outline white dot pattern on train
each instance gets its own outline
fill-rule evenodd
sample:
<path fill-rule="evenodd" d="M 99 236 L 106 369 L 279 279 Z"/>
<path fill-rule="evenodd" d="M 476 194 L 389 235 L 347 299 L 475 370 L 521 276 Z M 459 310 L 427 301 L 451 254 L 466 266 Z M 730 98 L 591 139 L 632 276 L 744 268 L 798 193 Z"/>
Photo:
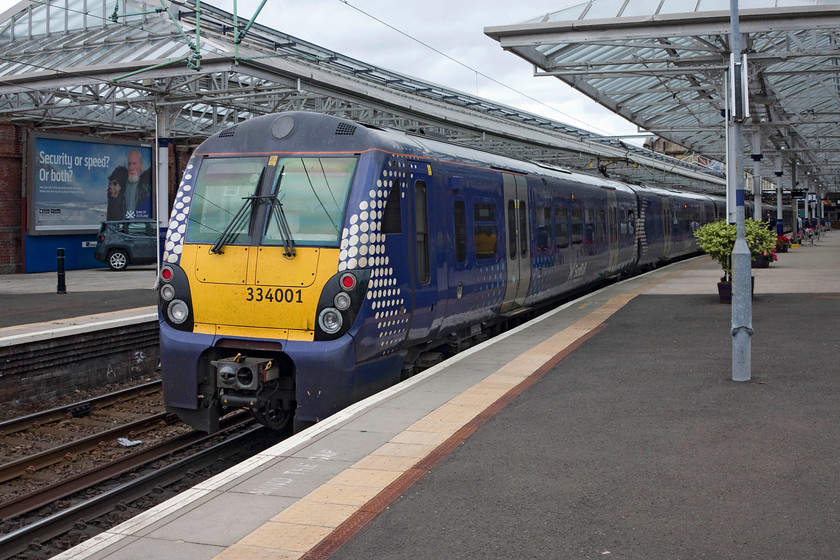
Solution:
<path fill-rule="evenodd" d="M 179 263 L 183 247 L 183 243 L 192 197 L 192 171 L 194 167 L 194 162 L 190 161 L 180 184 L 170 217 L 167 236 L 163 256 L 163 262 L 173 264 Z"/>
<path fill-rule="evenodd" d="M 400 288 L 389 256 L 385 254 L 385 235 L 382 231 L 382 219 L 386 201 L 392 188 L 401 189 L 406 183 L 406 164 L 402 161 L 389 160 L 387 169 L 383 169 L 381 177 L 376 181 L 375 188 L 370 189 L 367 197 L 359 201 L 357 207 L 348 211 L 349 216 L 348 225 L 342 232 L 338 268 L 340 272 L 366 268 L 372 269 L 366 297 L 377 322 L 380 349 L 386 354 L 395 351 L 399 342 L 404 339 L 408 328 L 408 317 L 405 312 L 405 298 Z"/>

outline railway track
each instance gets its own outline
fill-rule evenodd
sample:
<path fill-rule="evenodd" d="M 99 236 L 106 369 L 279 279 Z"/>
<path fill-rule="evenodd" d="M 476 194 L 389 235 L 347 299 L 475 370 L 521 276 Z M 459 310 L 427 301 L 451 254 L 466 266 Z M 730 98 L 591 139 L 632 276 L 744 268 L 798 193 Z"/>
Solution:
<path fill-rule="evenodd" d="M 138 398 L 161 393 L 161 382 L 158 380 L 66 405 L 3 421 L 0 421 L 0 434 L 5 436 L 36 427 L 59 421 L 63 419 L 83 416 L 96 409 L 101 409 Z"/>
<path fill-rule="evenodd" d="M 14 419 L 0 422 L 0 455 L 4 460 L 0 465 L 0 482 L 6 485 L 5 498 L 30 491 L 34 487 L 50 483 L 51 479 L 70 476 L 82 470 L 132 452 L 119 444 L 128 445 L 139 442 L 129 439 L 145 435 L 144 439 L 161 439 L 168 436 L 152 433 L 177 421 L 174 417 L 165 413 L 161 402 L 159 381 L 133 388 Z"/>
<path fill-rule="evenodd" d="M 67 547 L 72 546 L 126 519 L 125 512 L 135 500 L 157 496 L 157 500 L 149 501 L 135 511 L 139 512 L 176 494 L 180 489 L 171 490 L 167 493 L 163 489 L 180 482 L 185 482 L 184 490 L 195 483 L 194 473 L 212 466 L 216 467 L 208 476 L 227 467 L 229 462 L 240 461 L 241 457 L 225 462 L 225 457 L 236 456 L 256 440 L 266 440 L 271 443 L 277 442 L 277 436 L 262 426 L 254 426 L 252 421 L 251 427 L 245 431 L 160 468 L 150 469 L 140 477 L 127 481 L 92 498 L 82 500 L 54 514 L 36 518 L 31 522 L 0 537 L 0 559 L 16 558 L 31 559 L 47 558 Z M 51 545 L 50 540 L 65 535 L 63 543 Z M 219 433 L 206 437 L 218 440 Z M 70 536 L 65 536 L 69 532 L 77 533 Z"/>
<path fill-rule="evenodd" d="M 115 512 L 131 501 L 160 494 L 161 490 L 194 475 L 196 470 L 221 469 L 220 457 L 231 456 L 255 446 L 250 440 L 264 441 L 255 445 L 258 450 L 278 441 L 278 433 L 254 428 L 250 414 L 237 413 L 224 417 L 224 430 L 211 436 L 179 425 L 176 418 L 162 411 L 159 381 L 134 388 L 15 419 L 0 422 L 0 450 L 16 449 L 21 456 L 0 464 L 0 482 L 4 487 L 0 513 L 0 558 L 44 558 L 44 543 L 70 531 L 77 535 L 62 541 L 69 546 L 110 526 L 107 519 L 96 523 L 97 530 L 87 522 L 103 516 L 112 518 L 126 516 Z M 142 437 L 147 443 L 129 448 L 119 448 L 117 439 Z M 80 434 L 80 430 L 93 431 L 89 434 Z"/>

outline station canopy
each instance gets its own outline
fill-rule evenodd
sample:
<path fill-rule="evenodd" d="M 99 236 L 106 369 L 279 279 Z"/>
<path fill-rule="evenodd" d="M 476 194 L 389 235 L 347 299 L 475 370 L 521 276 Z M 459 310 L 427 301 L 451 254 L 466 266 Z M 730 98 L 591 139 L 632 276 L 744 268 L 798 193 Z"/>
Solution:
<path fill-rule="evenodd" d="M 251 21 L 260 13 L 232 14 L 196 0 L 23 0 L 0 14 L 0 118 L 33 131 L 72 131 L 103 136 L 126 135 L 148 139 L 167 138 L 191 147 L 217 131 L 258 115 L 289 110 L 306 110 L 332 114 L 366 123 L 427 134 L 490 151 L 637 183 L 708 192 L 722 192 L 726 181 L 719 170 L 659 154 L 614 138 L 600 136 L 569 125 L 357 60 Z"/>
<path fill-rule="evenodd" d="M 534 64 L 534 75 L 556 77 L 646 130 L 717 161 L 726 161 L 726 84 L 731 49 L 730 0 L 578 0 L 521 24 L 485 28 L 485 33 L 509 51 Z M 836 0 L 739 0 L 740 41 L 747 58 L 750 115 L 745 124 L 745 170 L 751 170 L 750 154 L 761 155 L 761 175 L 774 177 L 783 172 L 786 189 L 794 181 L 819 192 L 840 190 L 840 37 L 840 2 Z"/>

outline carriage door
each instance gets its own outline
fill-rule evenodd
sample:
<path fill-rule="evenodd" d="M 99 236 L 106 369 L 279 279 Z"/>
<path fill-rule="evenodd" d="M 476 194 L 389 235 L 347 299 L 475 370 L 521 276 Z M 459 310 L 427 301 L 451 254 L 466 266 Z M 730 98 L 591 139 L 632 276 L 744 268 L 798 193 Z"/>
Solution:
<path fill-rule="evenodd" d="M 410 259 L 412 271 L 412 313 L 410 327 L 411 337 L 423 338 L 432 334 L 430 330 L 435 317 L 438 297 L 436 285 L 437 281 L 434 255 L 431 250 L 431 241 L 429 204 L 432 180 L 431 169 L 425 162 L 410 162 L 410 228 L 413 241 Z"/>
<path fill-rule="evenodd" d="M 607 235 L 609 251 L 609 271 L 614 271 L 618 267 L 619 259 L 619 235 L 618 212 L 617 195 L 615 189 L 606 189 L 607 199 Z"/>
<path fill-rule="evenodd" d="M 500 311 L 506 312 L 514 308 L 523 306 L 528 292 L 530 280 L 530 262 L 527 211 L 527 185 L 524 177 L 503 172 L 503 181 L 505 205 L 505 229 L 507 233 L 506 253 L 507 269 L 507 279 L 504 300 Z"/>
<path fill-rule="evenodd" d="M 671 219 L 672 215 L 671 210 L 671 200 L 667 197 L 662 197 L 663 227 L 663 232 L 664 242 L 663 255 L 665 259 L 670 258 L 672 243 L 672 228 Z"/>

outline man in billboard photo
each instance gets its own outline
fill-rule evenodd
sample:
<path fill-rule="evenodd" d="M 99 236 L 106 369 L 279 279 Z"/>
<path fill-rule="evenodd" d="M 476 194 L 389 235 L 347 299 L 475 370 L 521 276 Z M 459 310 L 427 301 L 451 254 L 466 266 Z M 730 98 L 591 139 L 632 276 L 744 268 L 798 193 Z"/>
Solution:
<path fill-rule="evenodd" d="M 146 218 L 151 218 L 152 203 L 151 196 L 151 169 L 143 169 L 142 155 L 139 150 L 134 149 L 128 154 L 127 162 L 128 178 L 125 189 L 125 219 Z"/>

